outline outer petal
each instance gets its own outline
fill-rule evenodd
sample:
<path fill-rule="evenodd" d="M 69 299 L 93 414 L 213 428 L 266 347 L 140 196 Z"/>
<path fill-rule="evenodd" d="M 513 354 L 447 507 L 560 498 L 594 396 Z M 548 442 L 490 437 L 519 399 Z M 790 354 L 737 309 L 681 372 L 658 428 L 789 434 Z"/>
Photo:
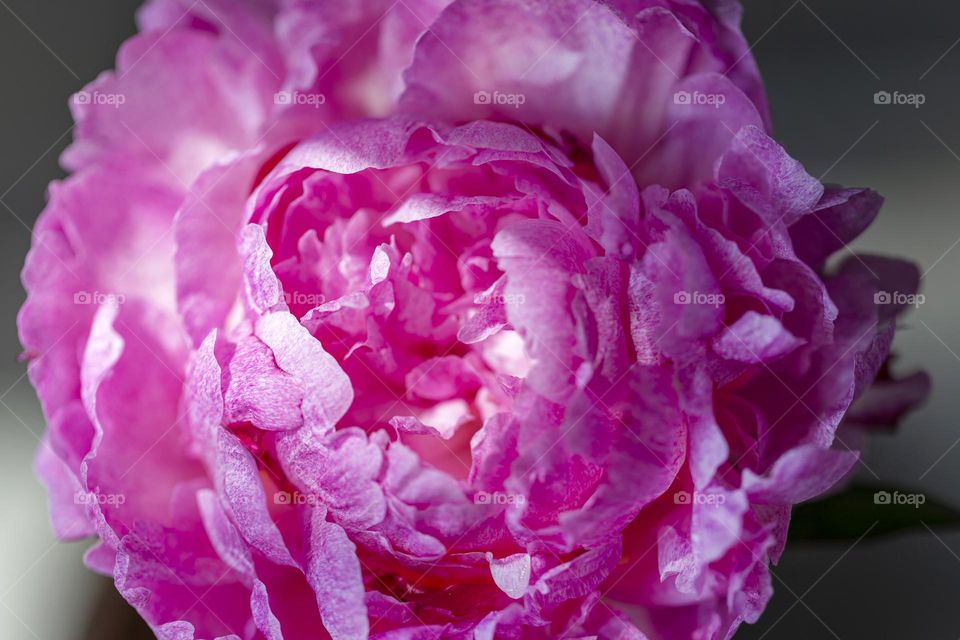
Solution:
<path fill-rule="evenodd" d="M 871 224 L 879 212 L 884 200 L 878 193 L 865 189 L 846 189 L 835 188 L 828 189 L 812 214 L 803 218 L 791 227 L 790 234 L 798 257 L 814 267 L 820 266 L 829 256 L 851 242 Z"/>
<path fill-rule="evenodd" d="M 738 28 L 739 12 L 732 2 L 707 8 L 692 2 L 625 1 L 608 4 L 588 0 L 538 1 L 521 4 L 486 0 L 458 0 L 449 5 L 418 43 L 413 63 L 405 75 L 408 87 L 400 107 L 412 113 L 427 113 L 459 122 L 482 118 L 524 122 L 554 132 L 566 131 L 575 135 L 583 146 L 588 146 L 595 131 L 614 146 L 640 178 L 679 187 L 678 177 L 691 176 L 696 180 L 709 177 L 713 160 L 740 125 L 765 123 L 766 105 L 757 71 Z M 684 125 L 687 131 L 707 132 L 718 142 L 683 166 L 682 137 L 660 146 L 661 139 L 678 120 L 666 114 L 679 91 L 715 89 L 717 85 L 682 85 L 688 75 L 707 72 L 729 74 L 722 91 L 731 94 L 723 116 L 702 112 L 706 126 Z M 658 171 L 655 166 L 666 159 L 674 171 Z M 719 126 L 726 119 L 729 130 Z"/>
<path fill-rule="evenodd" d="M 208 33 L 175 29 L 166 34 L 156 33 L 139 35 L 126 42 L 118 55 L 116 73 L 106 73 L 75 97 L 72 107 L 77 126 L 74 144 L 64 153 L 63 162 L 67 168 L 75 170 L 94 163 L 105 162 L 112 166 L 138 162 L 152 169 L 155 174 L 180 188 L 187 188 L 202 170 L 234 151 L 246 149 L 257 142 L 272 104 L 277 77 L 247 51 L 228 50 L 220 46 L 216 37 Z"/>
<path fill-rule="evenodd" d="M 411 0 L 395 4 L 386 0 L 361 0 L 346 4 L 294 0 L 286 3 L 277 20 L 277 33 L 289 71 L 285 89 L 323 95 L 330 109 L 340 117 L 363 115 L 386 115 L 402 89 L 401 74 L 412 58 L 414 43 L 433 21 L 448 0 Z"/>
<path fill-rule="evenodd" d="M 742 202 L 761 215 L 768 224 L 788 226 L 804 215 L 812 211 L 824 193 L 824 187 L 806 172 L 800 163 L 787 155 L 786 151 L 757 127 L 747 126 L 740 130 L 718 165 L 717 180 L 720 187 L 730 190 Z"/>
<path fill-rule="evenodd" d="M 323 623 L 333 640 L 353 640 L 367 637 L 369 631 L 360 566 L 356 553 L 356 549 L 340 526 L 325 520 L 325 510 L 319 509 L 314 512 L 311 522 L 310 545 L 308 560 L 307 578 L 315 592 Z"/>

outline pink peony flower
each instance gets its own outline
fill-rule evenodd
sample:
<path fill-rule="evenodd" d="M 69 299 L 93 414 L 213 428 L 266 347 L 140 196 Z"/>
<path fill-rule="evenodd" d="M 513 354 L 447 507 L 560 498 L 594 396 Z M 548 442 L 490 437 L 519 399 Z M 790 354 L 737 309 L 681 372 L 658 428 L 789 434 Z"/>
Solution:
<path fill-rule="evenodd" d="M 62 159 L 73 175 L 53 187 L 22 277 L 29 294 L 18 323 L 49 428 L 36 465 L 49 491 L 54 529 L 63 539 L 98 537 L 85 562 L 108 576 L 162 639 L 680 638 L 729 638 L 742 622 L 756 622 L 772 592 L 768 568 L 784 549 L 791 506 L 833 488 L 855 466 L 861 432 L 894 421 L 926 392 L 924 374 L 893 381 L 884 368 L 901 306 L 882 294 L 916 290 L 917 269 L 895 260 L 862 255 L 826 261 L 869 225 L 883 200 L 870 190 L 824 187 L 772 140 L 762 84 L 738 27 L 739 7 L 728 1 L 475 0 L 381 2 L 154 0 L 140 12 L 141 32 L 122 47 L 116 67 L 75 99 L 76 139 Z"/>

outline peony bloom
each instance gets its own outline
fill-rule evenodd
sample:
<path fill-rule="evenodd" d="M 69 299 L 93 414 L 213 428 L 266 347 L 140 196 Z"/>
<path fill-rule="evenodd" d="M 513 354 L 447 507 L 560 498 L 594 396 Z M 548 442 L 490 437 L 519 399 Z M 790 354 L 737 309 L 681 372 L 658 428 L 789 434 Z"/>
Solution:
<path fill-rule="evenodd" d="M 49 490 L 54 528 L 62 538 L 98 537 L 86 564 L 107 575 L 162 639 L 492 639 L 496 638 L 725 639 L 760 615 L 771 594 L 769 567 L 783 551 L 792 506 L 836 486 L 857 463 L 860 433 L 893 422 L 926 392 L 924 375 L 894 381 L 884 369 L 903 297 L 918 287 L 917 269 L 892 259 L 855 255 L 826 262 L 870 224 L 882 201 L 872 190 L 824 187 L 772 140 L 762 84 L 738 27 L 739 7 L 727 1 L 456 0 L 444 9 L 441 2 L 203 1 L 154 0 L 139 14 L 142 32 L 122 47 L 116 66 L 75 99 L 76 139 L 62 159 L 73 175 L 52 187 L 23 276 L 28 293 L 19 328 L 49 427 L 36 466 Z"/>

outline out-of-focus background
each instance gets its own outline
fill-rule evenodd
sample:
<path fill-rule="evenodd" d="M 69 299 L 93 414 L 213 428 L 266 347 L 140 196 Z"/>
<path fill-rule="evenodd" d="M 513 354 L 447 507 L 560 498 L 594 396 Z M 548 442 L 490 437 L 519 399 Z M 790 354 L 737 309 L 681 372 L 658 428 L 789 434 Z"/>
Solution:
<path fill-rule="evenodd" d="M 897 339 L 898 371 L 928 370 L 936 386 L 928 404 L 910 417 L 896 436 L 872 440 L 867 463 L 884 484 L 910 487 L 960 508 L 960 385 L 960 117 L 960 5 L 933 0 L 899 3 L 862 0 L 748 0 L 744 28 L 767 82 L 780 141 L 810 172 L 828 182 L 875 187 L 888 198 L 884 213 L 854 249 L 909 257 L 922 265 L 925 302 L 908 317 Z M 92 575 L 80 562 L 87 543 L 55 544 L 47 520 L 45 495 L 31 471 L 32 458 L 44 425 L 20 355 L 14 317 L 25 296 L 17 277 L 29 245 L 30 229 L 43 206 L 46 183 L 63 175 L 56 159 L 72 136 L 67 97 L 112 64 L 118 45 L 134 31 L 134 0 L 91 0 L 55 3 L 32 0 L 0 0 L 0 290 L 6 303 L 0 309 L 0 481 L 4 515 L 0 527 L 0 638 L 50 640 L 134 638 L 115 612 L 96 608 L 109 581 Z M 811 547 L 791 546 L 775 572 L 776 595 L 762 622 L 739 633 L 743 639 L 892 638 L 957 639 L 960 631 L 960 532 L 922 530 L 895 538 Z M 922 96 L 923 105 L 876 104 L 875 93 Z"/>

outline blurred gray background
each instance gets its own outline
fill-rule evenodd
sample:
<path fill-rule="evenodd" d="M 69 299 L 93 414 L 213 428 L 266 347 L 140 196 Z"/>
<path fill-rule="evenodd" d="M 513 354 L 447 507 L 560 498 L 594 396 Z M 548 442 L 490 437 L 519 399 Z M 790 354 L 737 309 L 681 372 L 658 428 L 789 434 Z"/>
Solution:
<path fill-rule="evenodd" d="M 960 427 L 957 423 L 960 360 L 960 238 L 957 198 L 960 168 L 960 5 L 934 0 L 901 3 L 854 0 L 753 0 L 746 2 L 745 31 L 767 80 L 779 141 L 815 175 L 827 182 L 874 187 L 888 198 L 878 221 L 854 248 L 908 257 L 922 265 L 926 303 L 909 316 L 896 342 L 900 373 L 923 367 L 933 376 L 935 389 L 927 405 L 911 416 L 896 437 L 876 437 L 866 462 L 885 484 L 913 487 L 960 508 Z M 0 530 L 0 638 L 51 640 L 133 637 L 126 632 L 106 632 L 102 616 L 93 633 L 87 627 L 106 580 L 94 576 L 80 564 L 85 543 L 54 544 L 47 520 L 44 494 L 30 469 L 38 436 L 44 428 L 35 397 L 20 362 L 14 318 L 24 296 L 18 277 L 29 243 L 29 230 L 43 206 L 46 183 L 63 175 L 56 158 L 71 138 L 67 97 L 109 67 L 119 44 L 134 31 L 133 14 L 138 2 L 127 0 L 58 1 L 0 0 L 0 290 L 6 303 L 0 310 L 0 477 L 4 515 Z M 922 531 L 877 542 L 789 548 L 775 575 L 776 596 L 760 624 L 743 629 L 738 639 L 913 638 L 956 640 L 960 629 L 960 533 Z M 877 91 L 925 95 L 923 107 L 874 104 Z"/>

